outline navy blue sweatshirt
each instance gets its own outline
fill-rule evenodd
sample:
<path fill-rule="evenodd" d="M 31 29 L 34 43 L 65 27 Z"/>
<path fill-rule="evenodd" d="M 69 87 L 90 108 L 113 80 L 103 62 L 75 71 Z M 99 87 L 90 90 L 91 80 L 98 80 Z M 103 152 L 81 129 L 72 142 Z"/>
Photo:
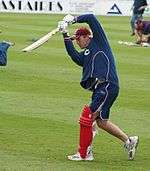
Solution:
<path fill-rule="evenodd" d="M 80 83 L 83 88 L 87 89 L 91 89 L 92 86 L 93 88 L 93 84 L 97 79 L 106 82 L 110 82 L 114 84 L 119 87 L 118 78 L 115 65 L 114 57 L 113 55 L 109 44 L 103 29 L 102 27 L 96 18 L 93 14 L 85 14 L 87 15 L 82 15 L 77 17 L 76 20 L 77 23 L 87 23 L 89 26 L 92 32 L 93 36 L 89 44 L 84 51 L 80 52 L 77 51 L 74 46 L 71 40 L 67 34 L 64 34 L 64 40 L 66 49 L 69 55 L 76 64 L 82 67 L 83 67 L 82 78 Z"/>

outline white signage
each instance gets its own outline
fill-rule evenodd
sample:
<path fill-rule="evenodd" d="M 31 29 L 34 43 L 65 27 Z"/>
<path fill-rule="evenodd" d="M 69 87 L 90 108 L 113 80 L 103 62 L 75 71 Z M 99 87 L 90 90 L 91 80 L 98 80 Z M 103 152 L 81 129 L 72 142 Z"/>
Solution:
<path fill-rule="evenodd" d="M 87 0 L 81 0 L 83 1 L 76 0 L 72 1 L 72 0 L 35 0 L 0 0 L 0 11 L 3 12 L 16 12 L 39 13 L 77 13 L 75 14 L 82 13 L 94 13 L 95 3 L 97 1 L 93 0 L 88 0 L 88 3 Z"/>
<path fill-rule="evenodd" d="M 0 12 L 6 12 L 25 13 L 49 13 L 66 14 L 68 13 L 72 14 L 76 14 L 93 13 L 97 15 L 120 15 L 127 16 L 131 15 L 131 8 L 133 4 L 133 0 L 0 0 Z M 145 15 L 150 15 L 150 7 L 148 7 L 145 11 Z M 150 4 L 150 0 L 146 1 Z"/>

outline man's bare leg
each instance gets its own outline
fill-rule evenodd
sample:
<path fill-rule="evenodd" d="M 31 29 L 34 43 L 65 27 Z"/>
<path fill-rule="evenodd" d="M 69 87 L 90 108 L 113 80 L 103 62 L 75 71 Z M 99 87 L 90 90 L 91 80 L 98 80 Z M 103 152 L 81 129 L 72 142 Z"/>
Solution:
<path fill-rule="evenodd" d="M 116 125 L 111 122 L 112 121 L 107 120 L 103 120 L 99 118 L 100 119 L 96 119 L 96 120 L 98 127 L 99 127 L 104 130 L 108 132 L 110 134 L 116 137 L 125 143 L 128 139 L 128 136 Z"/>
<path fill-rule="evenodd" d="M 136 150 L 139 142 L 139 137 L 137 136 L 133 136 L 129 137 L 117 126 L 110 121 L 108 120 L 103 120 L 99 118 L 100 119 L 96 119 L 97 123 L 98 126 L 102 129 L 106 131 L 110 134 L 116 137 L 122 141 L 124 142 L 124 146 L 128 153 L 128 158 L 129 160 L 133 160 L 135 155 Z"/>

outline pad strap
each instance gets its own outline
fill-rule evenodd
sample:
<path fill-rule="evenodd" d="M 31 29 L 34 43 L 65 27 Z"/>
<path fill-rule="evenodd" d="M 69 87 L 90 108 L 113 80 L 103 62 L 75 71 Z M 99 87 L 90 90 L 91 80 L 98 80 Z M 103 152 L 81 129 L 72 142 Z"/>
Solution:
<path fill-rule="evenodd" d="M 79 122 L 81 124 L 85 126 L 91 127 L 93 123 L 92 119 L 86 118 L 81 116 Z"/>

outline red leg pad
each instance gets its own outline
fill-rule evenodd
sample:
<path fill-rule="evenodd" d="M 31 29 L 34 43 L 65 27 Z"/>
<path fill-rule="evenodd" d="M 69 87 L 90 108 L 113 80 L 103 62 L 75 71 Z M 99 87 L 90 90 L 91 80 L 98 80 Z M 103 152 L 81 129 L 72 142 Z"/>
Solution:
<path fill-rule="evenodd" d="M 89 107 L 87 106 L 85 106 L 80 118 L 79 122 L 80 124 L 80 141 L 79 152 L 81 157 L 84 158 L 86 157 L 87 151 L 88 146 L 91 145 L 93 137 L 92 124 L 93 123 L 91 118 L 92 114 L 92 113 Z"/>

